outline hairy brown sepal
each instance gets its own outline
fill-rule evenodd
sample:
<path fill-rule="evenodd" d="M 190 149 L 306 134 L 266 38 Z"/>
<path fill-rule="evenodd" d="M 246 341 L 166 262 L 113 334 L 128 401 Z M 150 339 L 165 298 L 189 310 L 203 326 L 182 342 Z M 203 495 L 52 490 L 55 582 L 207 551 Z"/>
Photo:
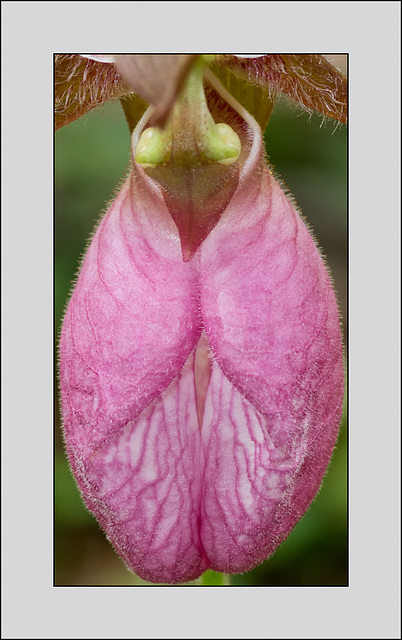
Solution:
<path fill-rule="evenodd" d="M 121 78 L 114 65 L 86 59 L 78 55 L 71 55 L 57 54 L 55 58 L 55 130 L 66 125 L 80 117 L 95 107 L 111 99 L 129 95 L 131 91 Z"/>
<path fill-rule="evenodd" d="M 343 123 L 347 123 L 347 82 L 341 72 L 328 62 L 323 55 L 311 54 L 294 54 L 280 55 L 269 54 L 256 58 L 241 58 L 231 55 L 220 55 L 215 58 L 215 63 L 224 66 L 229 69 L 236 75 L 248 81 L 248 83 L 265 87 L 270 90 L 271 98 L 274 99 L 276 94 L 283 93 L 308 110 L 315 110 Z"/>

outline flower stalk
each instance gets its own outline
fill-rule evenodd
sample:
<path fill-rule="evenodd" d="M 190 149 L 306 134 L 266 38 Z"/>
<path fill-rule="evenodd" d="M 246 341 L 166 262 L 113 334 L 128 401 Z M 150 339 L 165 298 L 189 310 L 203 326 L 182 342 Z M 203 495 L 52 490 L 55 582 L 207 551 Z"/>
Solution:
<path fill-rule="evenodd" d="M 203 574 L 201 578 L 201 582 L 202 586 L 230 586 L 230 576 L 212 570 L 208 570 Z"/>

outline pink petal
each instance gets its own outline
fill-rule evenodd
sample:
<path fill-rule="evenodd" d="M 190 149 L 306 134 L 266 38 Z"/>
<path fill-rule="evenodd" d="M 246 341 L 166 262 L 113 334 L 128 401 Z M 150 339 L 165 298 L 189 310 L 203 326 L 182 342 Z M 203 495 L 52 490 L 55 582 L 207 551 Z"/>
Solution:
<path fill-rule="evenodd" d="M 184 368 L 158 400 L 148 406 L 139 419 L 127 422 L 114 437 L 92 456 L 86 466 L 85 477 L 85 497 L 87 505 L 93 512 L 118 552 L 130 568 L 144 579 L 155 582 L 181 582 L 197 578 L 209 565 L 202 548 L 199 533 L 199 518 L 201 479 L 200 466 L 200 434 L 196 408 L 194 377 L 194 354 L 191 354 Z"/>
<path fill-rule="evenodd" d="M 337 303 L 325 265 L 304 223 L 269 170 L 261 165 L 260 136 L 256 127 L 253 147 L 247 171 L 241 177 L 241 185 L 219 223 L 201 247 L 202 310 L 205 328 L 216 361 L 207 395 L 202 433 L 204 464 L 202 511 L 202 542 L 214 569 L 231 573 L 249 570 L 273 552 L 290 531 L 312 501 L 319 487 L 335 443 L 342 411 L 343 375 L 342 347 Z"/>
<path fill-rule="evenodd" d="M 195 267 L 182 262 L 178 234 L 161 198 L 142 172 L 128 180 L 100 225 L 91 243 L 64 320 L 60 348 L 60 369 L 67 442 L 78 456 L 86 459 L 105 441 L 111 438 L 127 422 L 135 419 L 170 383 L 180 371 L 197 341 L 201 331 L 196 298 Z"/>
<path fill-rule="evenodd" d="M 263 162 L 261 132 L 247 113 L 248 133 L 247 152 L 236 191 L 218 222 L 189 263 L 182 260 L 179 234 L 158 186 L 137 165 L 103 220 L 91 243 L 65 317 L 60 344 L 60 374 L 66 446 L 72 468 L 87 505 L 129 567 L 145 579 L 158 582 L 183 582 L 197 577 L 208 567 L 231 573 L 249 570 L 272 553 L 293 528 L 316 494 L 333 450 L 341 415 L 343 386 L 342 349 L 337 305 L 325 265 L 305 225 Z"/>
<path fill-rule="evenodd" d="M 182 262 L 179 237 L 161 197 L 140 169 L 135 176 L 130 177 L 100 225 L 91 243 L 64 320 L 60 345 L 60 374 L 66 447 L 74 473 L 88 507 L 92 511 L 127 564 L 144 578 L 155 581 L 179 581 L 192 579 L 204 571 L 205 561 L 200 550 L 198 527 L 200 493 L 199 448 L 200 443 L 193 366 L 193 351 L 200 334 L 195 266 Z"/>

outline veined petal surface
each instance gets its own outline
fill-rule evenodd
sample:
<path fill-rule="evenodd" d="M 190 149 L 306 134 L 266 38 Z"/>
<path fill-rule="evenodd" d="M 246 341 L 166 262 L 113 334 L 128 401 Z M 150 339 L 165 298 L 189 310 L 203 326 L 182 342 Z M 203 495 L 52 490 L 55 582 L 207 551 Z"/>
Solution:
<path fill-rule="evenodd" d="M 66 447 L 70 462 L 85 501 L 128 566 L 147 581 L 174 583 L 196 579 L 207 567 L 233 574 L 251 569 L 273 552 L 289 533 L 314 498 L 331 456 L 341 418 L 343 387 L 342 345 L 336 300 L 324 262 L 303 221 L 264 162 L 260 129 L 250 116 L 248 120 L 248 154 L 242 165 L 236 190 L 218 222 L 189 262 L 183 262 L 178 231 L 168 211 L 160 187 L 136 165 L 93 237 L 64 320 L 60 345 L 60 374 Z"/>
<path fill-rule="evenodd" d="M 60 376 L 67 443 L 71 440 L 72 450 L 85 458 L 93 454 L 96 448 L 128 422 L 136 419 L 147 406 L 161 394 L 183 367 L 201 332 L 198 310 L 196 272 L 194 266 L 182 262 L 179 238 L 162 198 L 146 176 L 141 172 L 130 177 L 100 224 L 90 245 L 64 319 L 60 345 Z"/>
<path fill-rule="evenodd" d="M 205 332 L 211 346 L 215 362 L 206 399 L 202 436 L 203 464 L 202 542 L 215 570 L 231 573 L 247 571 L 271 554 L 287 535 L 310 504 L 319 488 L 336 440 L 342 411 L 343 383 L 343 361 L 338 309 L 331 282 L 322 258 L 303 221 L 268 168 L 259 164 L 258 140 L 256 138 L 248 167 L 250 178 L 242 175 L 242 183 L 214 231 L 203 243 L 200 253 L 201 302 Z"/>
<path fill-rule="evenodd" d="M 210 564 L 203 551 L 199 533 L 201 485 L 200 460 L 200 435 L 195 394 L 194 373 L 194 353 L 192 353 L 181 372 L 172 382 L 162 396 L 148 406 L 138 419 L 130 421 L 92 457 L 85 474 L 85 494 L 87 505 L 95 514 L 119 554 L 142 578 L 154 582 L 181 582 L 195 579 L 205 571 Z"/>

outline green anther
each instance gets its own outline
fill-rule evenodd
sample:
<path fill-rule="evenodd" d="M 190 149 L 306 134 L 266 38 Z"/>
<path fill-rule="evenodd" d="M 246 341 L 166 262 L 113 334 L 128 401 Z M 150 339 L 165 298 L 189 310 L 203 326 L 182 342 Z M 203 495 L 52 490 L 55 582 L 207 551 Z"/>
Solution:
<path fill-rule="evenodd" d="M 233 129 L 228 125 L 224 123 L 219 123 L 209 129 L 207 136 L 207 143 L 203 149 L 203 153 L 208 161 L 209 162 L 216 162 L 220 164 L 227 165 L 233 164 L 239 157 L 241 149 L 241 142 L 239 137 Z"/>
<path fill-rule="evenodd" d="M 157 127 L 149 127 L 143 131 L 140 137 L 135 150 L 135 161 L 143 167 L 150 167 L 154 168 L 166 164 L 170 157 L 172 145 L 172 141 L 171 132 L 168 130 L 163 130 Z"/>

